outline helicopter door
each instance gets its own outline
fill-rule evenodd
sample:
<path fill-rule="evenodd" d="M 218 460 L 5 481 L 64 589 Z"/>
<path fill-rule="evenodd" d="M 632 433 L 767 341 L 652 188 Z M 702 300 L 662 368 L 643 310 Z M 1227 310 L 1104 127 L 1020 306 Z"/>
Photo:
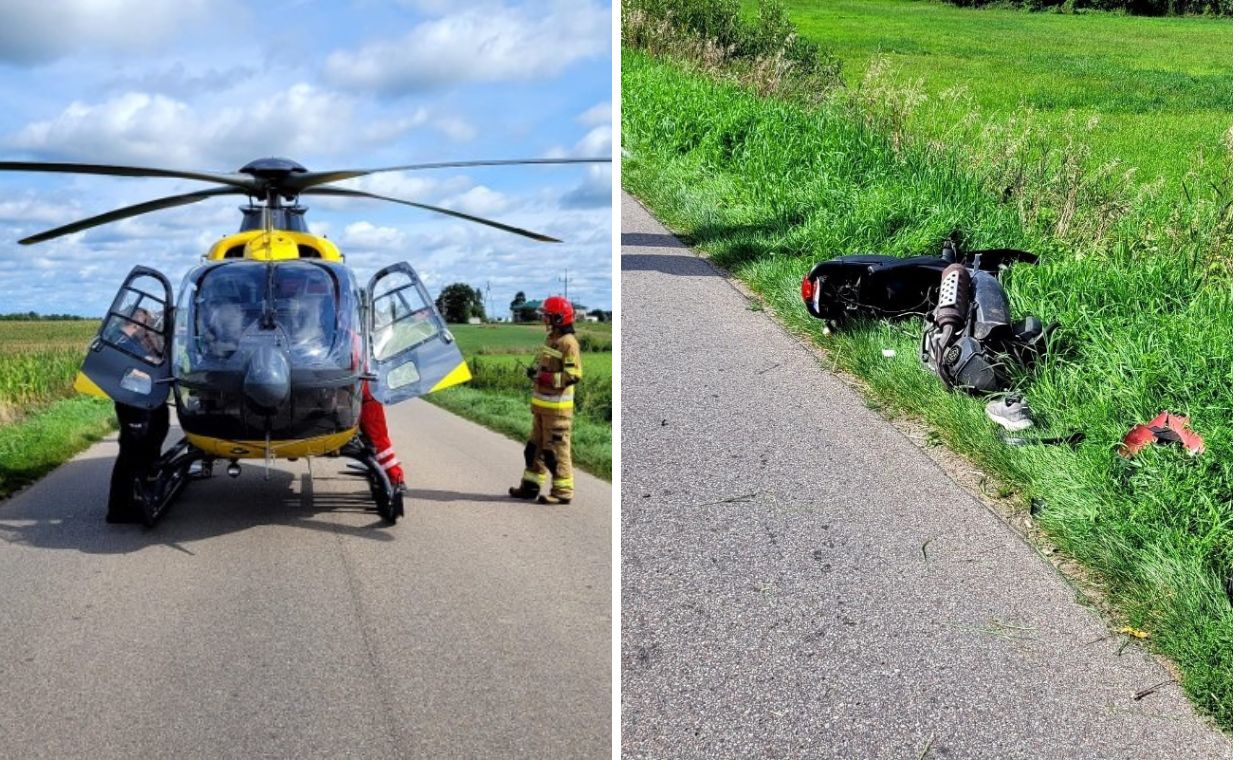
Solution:
<path fill-rule="evenodd" d="M 154 409 L 165 402 L 169 391 L 170 367 L 169 350 L 172 324 L 170 283 L 160 272 L 138 265 L 128 275 L 111 306 L 99 332 L 90 345 L 81 372 L 108 396 L 119 403 L 149 409 Z"/>
<path fill-rule="evenodd" d="M 386 406 L 469 380 L 471 376 L 454 339 L 420 279 L 407 263 L 399 263 L 383 268 L 369 282 L 371 366 L 378 379 L 371 384 L 371 393 Z"/>

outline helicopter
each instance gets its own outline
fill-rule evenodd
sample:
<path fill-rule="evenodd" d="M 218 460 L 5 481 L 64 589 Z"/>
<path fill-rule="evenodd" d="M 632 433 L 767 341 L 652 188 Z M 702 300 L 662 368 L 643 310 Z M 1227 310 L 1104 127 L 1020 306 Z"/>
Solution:
<path fill-rule="evenodd" d="M 240 475 L 240 459 L 264 459 L 268 468 L 275 458 L 343 457 L 350 460 L 350 472 L 366 478 L 380 518 L 392 525 L 404 514 L 403 491 L 394 487 L 359 429 L 363 382 L 385 407 L 469 381 L 472 377 L 452 334 L 421 279 L 406 261 L 385 266 L 362 285 L 335 244 L 308 230 L 302 196 L 365 198 L 396 203 L 480 224 L 542 242 L 563 242 L 549 236 L 463 212 L 330 184 L 375 173 L 465 167 L 609 162 L 610 158 L 553 158 L 455 161 L 314 172 L 288 158 L 260 158 L 231 174 L 102 164 L 0 161 L 0 170 L 185 179 L 214 183 L 212 187 L 124 207 L 29 236 L 17 242 L 26 246 L 134 216 L 227 195 L 247 196 L 239 231 L 216 241 L 184 278 L 174 300 L 172 282 L 160 271 L 139 264 L 128 273 L 89 346 L 74 385 L 76 391 L 147 410 L 164 405 L 171 393 L 184 437 L 161 455 L 146 476 L 135 476 L 131 485 L 144 525 L 153 526 L 192 478 L 211 477 L 215 461 L 225 459 L 230 477 Z"/>

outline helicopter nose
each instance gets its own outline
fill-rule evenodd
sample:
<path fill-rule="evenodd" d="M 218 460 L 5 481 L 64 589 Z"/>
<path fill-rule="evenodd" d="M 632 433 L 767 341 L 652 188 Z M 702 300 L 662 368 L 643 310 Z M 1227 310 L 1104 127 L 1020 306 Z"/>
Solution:
<path fill-rule="evenodd" d="M 290 370 L 288 360 L 283 351 L 273 346 L 266 345 L 259 348 L 252 354 L 246 370 L 243 386 L 245 396 L 261 408 L 274 409 L 288 397 L 290 389 Z"/>

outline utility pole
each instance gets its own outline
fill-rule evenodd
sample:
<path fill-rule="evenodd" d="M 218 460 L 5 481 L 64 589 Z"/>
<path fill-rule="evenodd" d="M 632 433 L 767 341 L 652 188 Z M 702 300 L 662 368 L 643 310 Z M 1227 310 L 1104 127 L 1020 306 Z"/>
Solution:
<path fill-rule="evenodd" d="M 563 294 L 565 299 L 571 303 L 571 301 L 568 297 L 568 281 L 569 283 L 568 271 L 566 268 L 564 272 L 563 283 Z"/>

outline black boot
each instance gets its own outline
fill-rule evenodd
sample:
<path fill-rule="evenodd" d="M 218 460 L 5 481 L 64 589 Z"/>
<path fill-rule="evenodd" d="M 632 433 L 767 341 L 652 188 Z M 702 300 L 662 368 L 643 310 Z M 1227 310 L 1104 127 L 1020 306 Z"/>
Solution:
<path fill-rule="evenodd" d="M 518 487 L 509 487 L 508 492 L 510 497 L 519 499 L 530 500 L 537 498 L 540 488 L 538 484 L 522 480 Z"/>

